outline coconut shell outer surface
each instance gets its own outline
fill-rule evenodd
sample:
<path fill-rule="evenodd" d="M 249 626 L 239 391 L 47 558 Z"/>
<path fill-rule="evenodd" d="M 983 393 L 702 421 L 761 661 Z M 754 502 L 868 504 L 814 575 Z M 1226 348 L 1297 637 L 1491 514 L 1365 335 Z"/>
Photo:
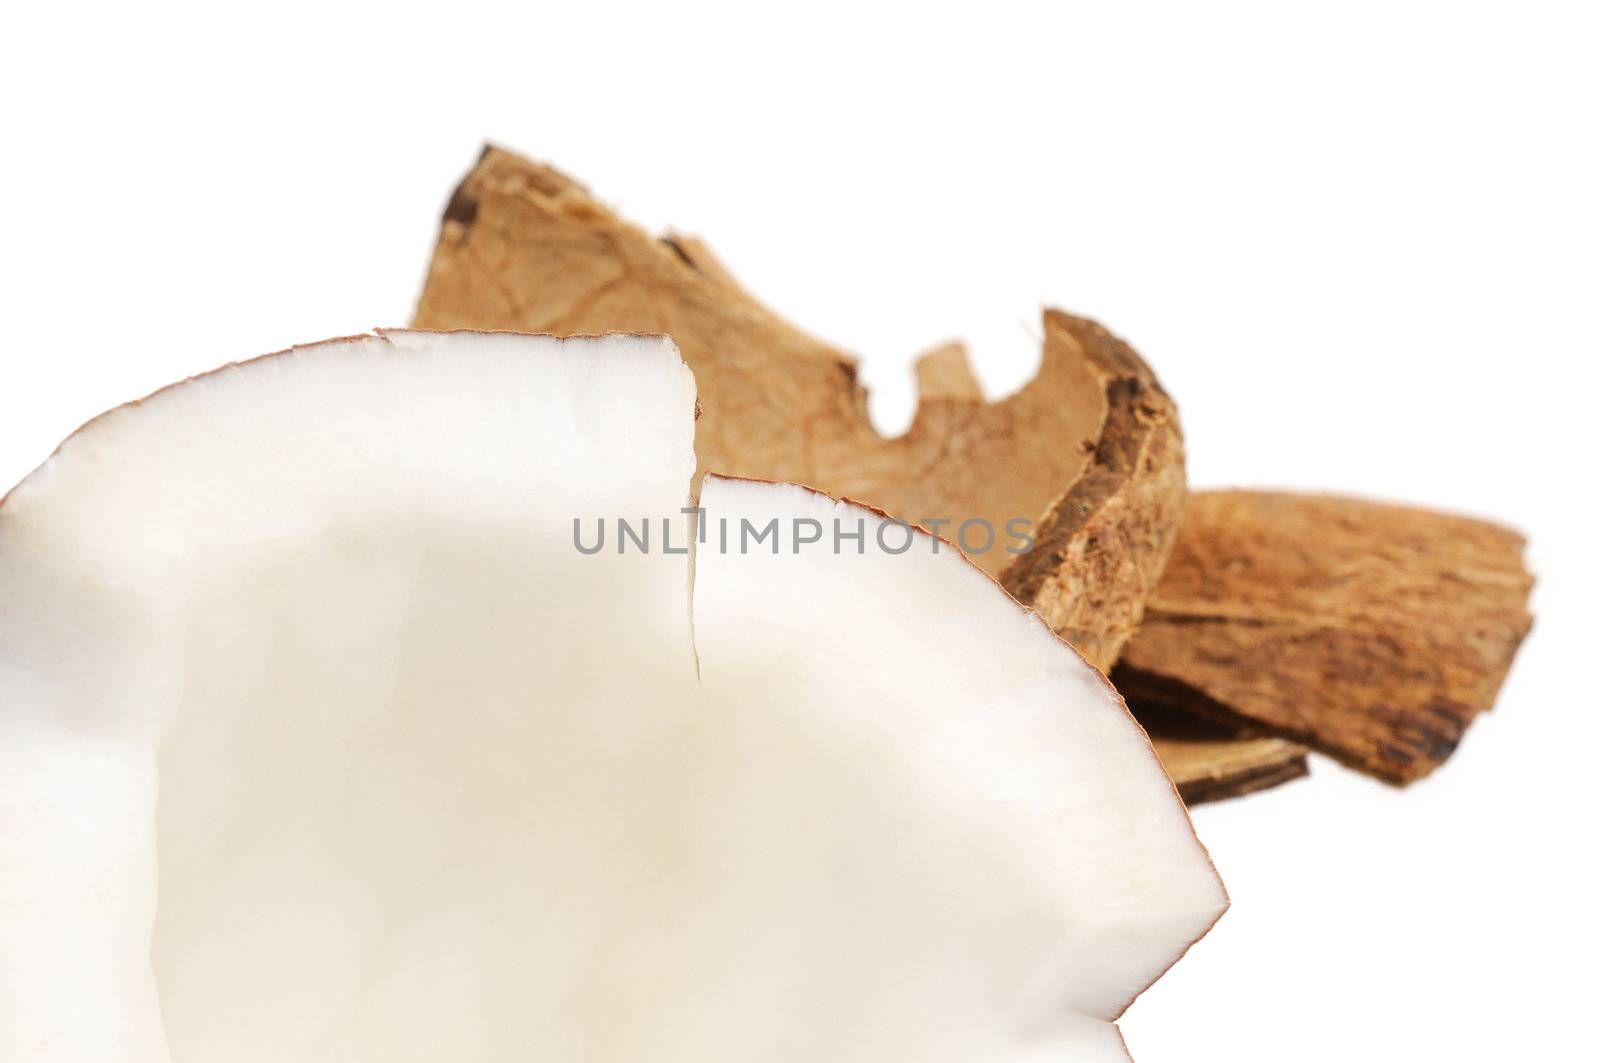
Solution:
<path fill-rule="evenodd" d="M 704 410 L 696 443 L 700 470 L 799 483 L 863 501 L 962 543 L 976 562 L 1104 671 L 1110 667 L 1134 629 L 1165 565 L 1184 503 L 1183 442 L 1175 405 L 1133 350 L 1095 322 L 1056 311 L 1045 312 L 1042 363 L 1036 378 L 1006 399 L 985 403 L 958 347 L 940 348 L 919 364 L 920 403 L 910 431 L 886 440 L 872 426 L 853 358 L 791 326 L 748 295 L 697 240 L 656 238 L 619 219 L 564 174 L 490 147 L 449 203 L 415 319 L 417 327 L 498 329 L 566 335 L 620 331 L 671 335 L 695 373 Z M 1025 520 L 1033 549 L 1007 535 L 1012 520 Z M 984 520 L 997 534 L 987 550 L 981 524 L 960 530 L 970 520 Z"/>
<path fill-rule="evenodd" d="M 1131 348 L 1094 322 L 1053 311 L 1046 314 L 1046 360 L 1053 346 L 1082 351 L 1106 398 L 1106 414 L 1080 477 L 1055 501 L 1040 522 L 1035 546 L 1000 572 L 1001 582 L 1015 597 L 1036 609 L 1052 627 L 1102 669 L 1110 669 L 1142 617 L 1146 600 L 1167 565 L 1187 495 L 1182 436 L 1174 404 Z"/>
<path fill-rule="evenodd" d="M 1247 732 L 1183 710 L 1151 702 L 1134 702 L 1128 706 L 1149 737 L 1153 747 L 1184 801 L 1188 806 L 1250 794 L 1308 775 L 1307 748 L 1284 739 Z"/>
<path fill-rule="evenodd" d="M 1475 715 L 1491 707 L 1518 647 L 1532 624 L 1527 601 L 1534 580 L 1522 561 L 1524 540 L 1516 532 L 1484 521 L 1357 499 L 1256 491 L 1214 491 L 1191 495 L 1172 559 L 1114 678 L 1129 701 L 1164 704 L 1308 745 L 1386 781 L 1403 785 L 1427 775 L 1454 751 Z"/>

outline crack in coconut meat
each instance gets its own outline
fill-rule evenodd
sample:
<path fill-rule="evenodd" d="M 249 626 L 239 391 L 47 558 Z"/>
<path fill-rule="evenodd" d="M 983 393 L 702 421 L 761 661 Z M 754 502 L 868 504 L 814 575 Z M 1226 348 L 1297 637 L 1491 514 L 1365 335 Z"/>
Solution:
<path fill-rule="evenodd" d="M 0 505 L 0 1041 L 18 1063 L 351 1063 L 358 1061 L 1016 1061 L 1125 1058 L 1113 1018 L 1212 924 L 1226 903 L 1221 887 L 1147 741 L 1101 676 L 953 550 L 899 526 L 878 546 L 879 515 L 793 486 L 706 479 L 703 545 L 687 555 L 695 385 L 668 340 L 397 332 L 331 342 L 225 368 L 106 414 L 81 430 Z M 580 553 L 573 535 L 649 517 L 651 551 Z M 865 528 L 865 546 L 795 545 L 795 520 Z M 720 550 L 717 527 L 778 518 L 780 543 Z"/>

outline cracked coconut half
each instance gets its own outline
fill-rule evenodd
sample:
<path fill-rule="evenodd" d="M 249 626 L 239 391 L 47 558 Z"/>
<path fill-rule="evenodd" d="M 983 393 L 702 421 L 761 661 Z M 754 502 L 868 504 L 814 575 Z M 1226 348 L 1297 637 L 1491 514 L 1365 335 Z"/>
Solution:
<path fill-rule="evenodd" d="M 1149 744 L 1101 675 L 963 558 L 922 533 L 800 487 L 706 478 L 692 525 L 695 383 L 668 340 L 396 332 L 319 344 L 217 371 L 101 416 L 0 503 L 0 1029 L 0 1042 L 25 1063 L 284 1063 L 587 1060 L 593 1063 L 1112 1060 L 1126 1057 L 1113 1019 L 1213 923 L 1226 904 L 1221 886 Z M 750 550 L 721 547 L 721 527 L 776 529 Z M 809 541 L 837 523 L 864 532 L 861 551 Z M 589 554 L 600 520 L 631 531 Z"/>

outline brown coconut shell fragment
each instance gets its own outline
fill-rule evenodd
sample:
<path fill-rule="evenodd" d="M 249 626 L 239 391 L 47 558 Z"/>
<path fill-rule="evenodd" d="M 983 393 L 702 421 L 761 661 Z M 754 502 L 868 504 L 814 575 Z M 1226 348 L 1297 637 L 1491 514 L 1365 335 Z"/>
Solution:
<path fill-rule="evenodd" d="M 1483 521 L 1356 499 L 1247 491 L 1218 491 L 1191 495 L 1169 566 L 1113 678 L 1132 703 L 1157 703 L 1300 742 L 1390 782 L 1405 784 L 1425 776 L 1453 752 L 1475 715 L 1490 708 L 1531 621 L 1527 605 L 1533 581 L 1522 560 L 1523 538 L 1514 531 Z"/>
<path fill-rule="evenodd" d="M 703 411 L 695 441 L 701 471 L 796 482 L 862 501 L 961 541 L 976 562 L 1102 669 L 1109 668 L 1135 627 L 1166 562 L 1185 497 L 1182 438 L 1174 404 L 1132 349 L 1096 323 L 1057 311 L 1045 312 L 1043 362 L 1035 379 L 1003 401 L 984 402 L 959 347 L 941 348 L 918 364 L 920 399 L 913 425 L 905 435 L 887 440 L 872 427 L 853 358 L 787 324 L 740 289 L 701 244 L 687 239 L 659 240 L 614 216 L 567 176 L 496 149 L 489 149 L 458 189 L 447 210 L 415 321 L 417 327 L 498 329 L 563 335 L 629 331 L 671 335 L 696 375 Z M 1036 545 L 1024 555 L 1006 552 L 1022 543 L 1006 534 L 1010 521 L 1023 520 Z M 960 526 L 984 520 L 996 539 L 983 550 L 983 525 Z"/>
<path fill-rule="evenodd" d="M 1147 732 L 1158 755 L 1187 806 L 1256 792 L 1308 775 L 1307 748 L 1284 739 L 1241 732 L 1232 726 L 1153 702 L 1133 702 L 1129 708 Z"/>

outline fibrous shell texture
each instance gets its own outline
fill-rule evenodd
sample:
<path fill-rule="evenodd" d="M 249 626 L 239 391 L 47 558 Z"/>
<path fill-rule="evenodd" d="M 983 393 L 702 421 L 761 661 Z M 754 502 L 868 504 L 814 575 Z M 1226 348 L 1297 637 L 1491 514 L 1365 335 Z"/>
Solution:
<path fill-rule="evenodd" d="M 1489 522 L 1358 499 L 1255 491 L 1196 492 L 1190 500 L 1173 557 L 1114 678 L 1131 699 L 1157 702 L 1310 745 L 1389 782 L 1407 783 L 1427 775 L 1455 750 L 1475 716 L 1491 707 L 1518 647 L 1532 624 L 1527 603 L 1533 580 L 1522 560 L 1523 537 Z"/>
<path fill-rule="evenodd" d="M 794 328 L 747 295 L 696 240 L 658 240 L 615 216 L 566 176 L 503 151 L 489 148 L 448 206 L 415 323 L 425 328 L 489 328 L 565 335 L 620 331 L 670 334 L 696 373 L 704 414 L 696 448 L 702 470 L 808 484 L 834 495 L 855 498 L 947 535 L 1101 669 L 1109 668 L 1134 628 L 1166 561 L 1185 495 L 1182 438 L 1174 404 L 1132 348 L 1092 321 L 1056 311 L 1045 312 L 1043 361 L 1036 378 L 1013 396 L 985 403 L 958 347 L 937 350 L 919 365 L 920 404 L 909 432 L 887 440 L 873 428 L 852 358 Z M 1009 532 L 1026 526 L 1032 549 Z"/>

